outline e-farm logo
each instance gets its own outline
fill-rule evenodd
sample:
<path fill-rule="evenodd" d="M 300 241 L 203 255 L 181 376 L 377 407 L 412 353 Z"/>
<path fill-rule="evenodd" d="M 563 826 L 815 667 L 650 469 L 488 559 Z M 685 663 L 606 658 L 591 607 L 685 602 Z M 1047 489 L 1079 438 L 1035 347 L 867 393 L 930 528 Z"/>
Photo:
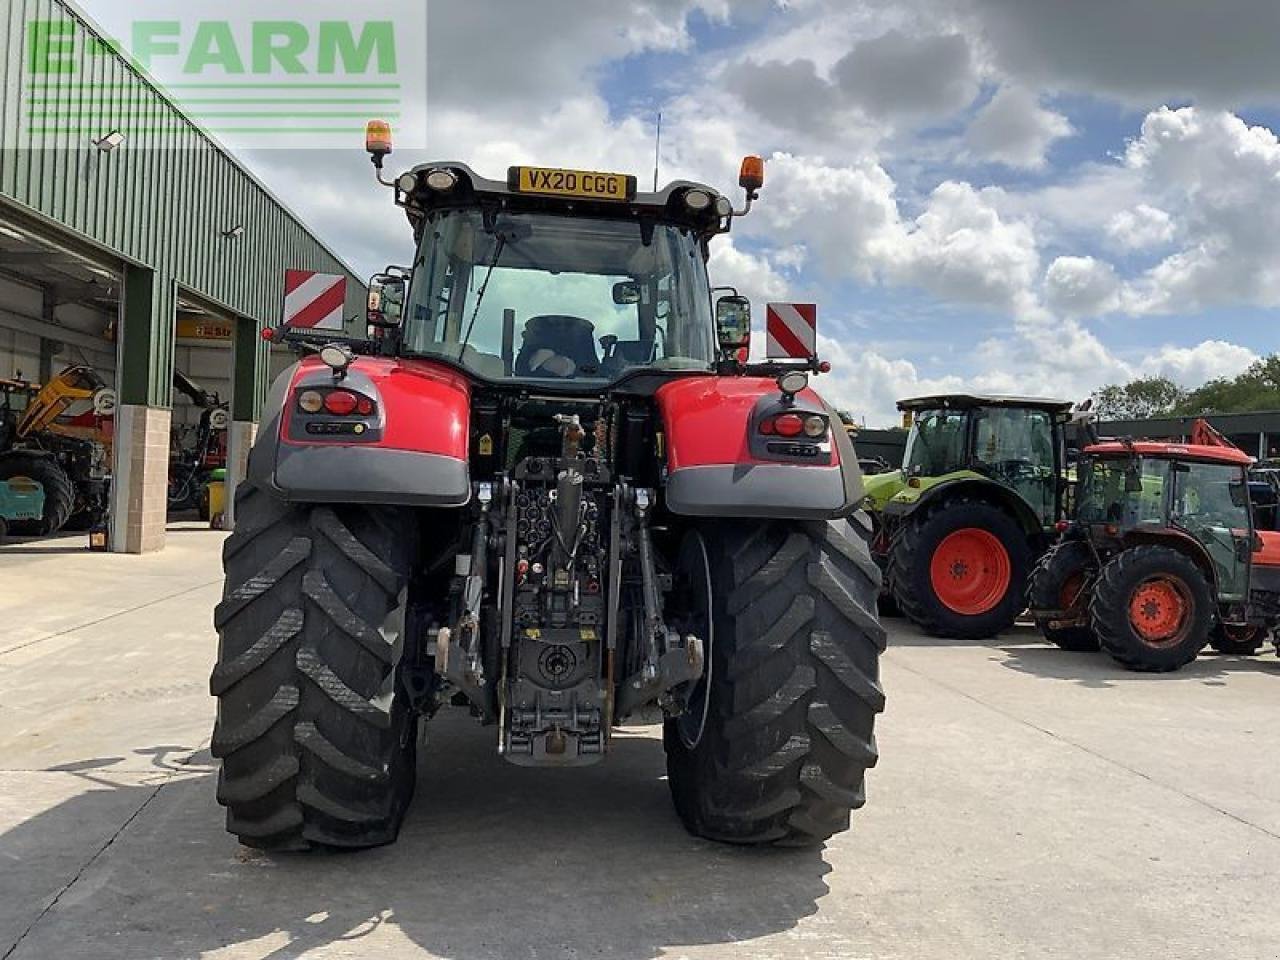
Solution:
<path fill-rule="evenodd" d="M 190 119 L 234 148 L 351 148 L 361 142 L 365 121 L 374 117 L 390 120 L 397 129 L 397 144 L 418 149 L 425 144 L 426 4 L 421 0 L 364 0 L 358 20 L 341 14 L 351 9 L 347 0 L 309 0 L 274 4 L 268 20 L 260 3 L 243 0 L 186 0 L 180 6 L 165 0 L 85 0 L 95 28 L 69 17 L 30 20 L 26 25 L 21 116 L 33 146 L 58 146 L 83 137 L 101 145 L 181 146 L 185 138 L 177 137 Z M 150 92 L 137 74 L 142 72 L 168 95 L 176 111 Z"/>

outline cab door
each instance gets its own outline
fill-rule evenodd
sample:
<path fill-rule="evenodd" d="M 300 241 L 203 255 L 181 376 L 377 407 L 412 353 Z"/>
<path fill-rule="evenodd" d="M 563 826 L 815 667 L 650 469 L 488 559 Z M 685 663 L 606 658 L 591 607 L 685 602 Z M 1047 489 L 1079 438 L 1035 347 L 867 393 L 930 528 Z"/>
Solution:
<path fill-rule="evenodd" d="M 1202 545 L 1210 559 L 1218 582 L 1218 598 L 1220 603 L 1241 603 L 1247 600 L 1254 533 L 1244 467 L 1234 465 L 1177 461 L 1171 464 L 1172 494 L 1170 505 L 1170 523 L 1191 535 Z"/>
<path fill-rule="evenodd" d="M 1052 413 L 1043 410 L 1019 407 L 989 407 L 975 411 L 973 433 L 972 465 L 975 470 L 1014 490 L 1032 509 L 1043 527 L 1051 526 L 1056 521 L 1059 498 L 1056 440 Z"/>

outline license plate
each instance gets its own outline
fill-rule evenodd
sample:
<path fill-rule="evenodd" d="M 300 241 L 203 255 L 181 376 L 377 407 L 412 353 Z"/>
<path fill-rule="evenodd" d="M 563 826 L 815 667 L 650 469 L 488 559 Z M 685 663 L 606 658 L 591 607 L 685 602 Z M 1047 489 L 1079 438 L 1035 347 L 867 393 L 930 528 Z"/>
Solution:
<path fill-rule="evenodd" d="M 622 174 L 522 166 L 510 168 L 508 174 L 508 186 L 512 191 L 522 193 L 624 202 L 633 200 L 636 190 L 636 177 Z"/>

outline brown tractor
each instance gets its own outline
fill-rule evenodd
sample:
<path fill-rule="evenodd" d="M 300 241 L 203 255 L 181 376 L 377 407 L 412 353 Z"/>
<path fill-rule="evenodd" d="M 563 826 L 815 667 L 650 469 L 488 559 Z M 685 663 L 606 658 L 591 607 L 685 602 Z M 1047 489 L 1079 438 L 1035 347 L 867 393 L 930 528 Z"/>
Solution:
<path fill-rule="evenodd" d="M 1201 424 L 1188 444 L 1122 440 L 1096 443 L 1086 448 L 1079 466 L 1079 488 L 1074 520 L 1034 570 L 1029 589 L 1029 610 L 1046 639 L 1067 650 L 1103 649 L 1128 669 L 1157 672 L 1176 670 L 1193 660 L 1207 644 L 1227 653 L 1255 653 L 1280 621 L 1280 532 L 1256 530 L 1248 492 L 1248 471 L 1253 459 Z"/>

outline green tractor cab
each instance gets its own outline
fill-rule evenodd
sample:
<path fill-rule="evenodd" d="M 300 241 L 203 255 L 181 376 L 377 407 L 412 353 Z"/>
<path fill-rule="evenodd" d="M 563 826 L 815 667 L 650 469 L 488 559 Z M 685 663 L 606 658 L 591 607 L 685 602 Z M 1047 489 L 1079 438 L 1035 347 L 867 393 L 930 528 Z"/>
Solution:
<path fill-rule="evenodd" d="M 988 637 L 1008 628 L 1023 609 L 1026 580 L 1036 560 L 1050 544 L 1068 486 L 1064 428 L 1071 418 L 1072 402 L 1053 399 L 952 393 L 901 400 L 898 407 L 913 420 L 901 470 L 865 478 L 866 505 L 876 523 L 875 554 L 885 571 L 885 591 L 902 613 L 930 634 L 966 638 Z"/>
<path fill-rule="evenodd" d="M 14 476 L 7 480 L 0 480 L 0 544 L 4 541 L 10 524 L 15 521 L 37 521 L 43 516 L 45 496 L 43 488 L 41 484 L 27 477 Z"/>

